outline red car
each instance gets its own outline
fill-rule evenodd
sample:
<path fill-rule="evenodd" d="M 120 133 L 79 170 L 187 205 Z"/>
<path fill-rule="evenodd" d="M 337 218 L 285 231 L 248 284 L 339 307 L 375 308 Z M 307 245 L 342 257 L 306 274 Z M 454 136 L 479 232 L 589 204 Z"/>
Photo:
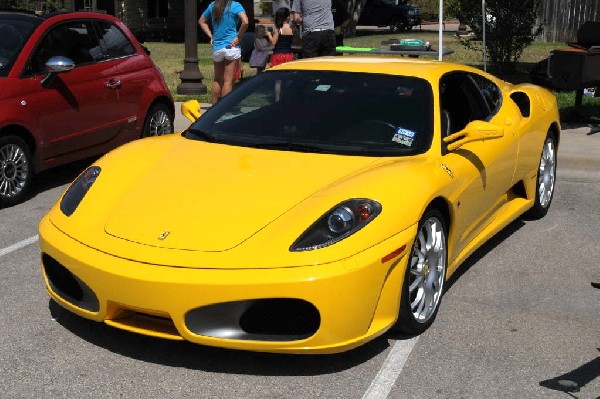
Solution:
<path fill-rule="evenodd" d="M 0 207 L 12 205 L 23 200 L 31 183 L 33 174 L 55 166 L 101 154 L 136 138 L 173 132 L 174 103 L 161 72 L 154 64 L 145 49 L 126 26 L 116 18 L 105 14 L 77 12 L 40 16 L 17 12 L 0 12 Z"/>

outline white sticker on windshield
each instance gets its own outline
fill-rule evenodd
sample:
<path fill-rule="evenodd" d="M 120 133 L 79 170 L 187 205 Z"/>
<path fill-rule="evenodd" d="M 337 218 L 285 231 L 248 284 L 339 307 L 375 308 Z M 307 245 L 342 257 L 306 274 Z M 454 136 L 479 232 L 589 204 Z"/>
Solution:
<path fill-rule="evenodd" d="M 327 91 L 331 88 L 331 85 L 320 85 L 316 86 L 315 90 L 318 91 L 326 92 Z"/>
<path fill-rule="evenodd" d="M 400 144 L 411 147 L 413 143 L 415 136 L 416 136 L 416 132 L 406 129 L 399 127 L 398 127 L 394 136 L 391 141 L 393 141 Z"/>

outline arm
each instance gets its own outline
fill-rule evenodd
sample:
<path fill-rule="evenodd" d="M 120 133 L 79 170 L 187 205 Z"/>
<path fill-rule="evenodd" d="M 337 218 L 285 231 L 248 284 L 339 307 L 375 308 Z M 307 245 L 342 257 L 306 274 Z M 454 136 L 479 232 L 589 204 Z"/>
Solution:
<path fill-rule="evenodd" d="M 279 32 L 276 28 L 274 32 L 275 33 L 272 33 L 268 31 L 267 30 L 265 38 L 266 37 L 270 43 L 270 44 L 274 46 L 277 43 L 279 35 Z"/>
<path fill-rule="evenodd" d="M 248 27 L 248 23 L 249 25 L 247 14 L 244 12 L 240 12 L 238 15 L 241 21 L 241 24 L 237 34 L 230 44 L 231 46 L 235 47 L 239 45 L 240 45 L 242 36 L 246 31 Z"/>
<path fill-rule="evenodd" d="M 292 6 L 291 10 L 293 22 L 297 23 L 295 24 L 301 25 L 303 20 L 302 15 L 302 1 L 300 0 L 295 0 Z"/>
<path fill-rule="evenodd" d="M 348 18 L 343 21 L 341 25 L 342 28 L 345 29 L 350 25 L 351 20 L 349 16 L 348 17 Z"/>
<path fill-rule="evenodd" d="M 293 15 L 293 19 L 296 24 L 301 25 L 303 22 L 302 14 L 298 12 L 294 12 Z"/>
<path fill-rule="evenodd" d="M 198 21 L 198 24 L 202 31 L 210 38 L 210 43 L 212 47 L 213 43 L 212 33 L 210 30 L 207 19 L 204 14 L 203 14 Z"/>

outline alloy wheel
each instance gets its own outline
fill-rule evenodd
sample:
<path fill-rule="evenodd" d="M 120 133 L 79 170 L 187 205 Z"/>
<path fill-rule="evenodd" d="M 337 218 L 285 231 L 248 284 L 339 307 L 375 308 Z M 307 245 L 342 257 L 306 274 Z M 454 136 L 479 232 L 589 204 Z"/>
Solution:
<path fill-rule="evenodd" d="M 149 128 L 147 136 L 158 136 L 171 133 L 173 132 L 173 128 L 170 116 L 169 117 L 168 113 L 161 109 L 159 109 L 152 114 L 149 123 Z"/>
<path fill-rule="evenodd" d="M 7 144 L 0 148 L 0 196 L 7 198 L 11 198 L 17 195 L 23 190 L 26 185 L 29 174 L 29 164 L 27 160 L 27 156 L 24 149 L 15 144 Z"/>
<path fill-rule="evenodd" d="M 446 238 L 443 224 L 437 217 L 430 217 L 421 225 L 413 248 L 408 276 L 408 290 L 411 312 L 415 321 L 419 323 L 427 323 L 435 314 L 441 298 L 446 268 Z"/>
<path fill-rule="evenodd" d="M 548 207 L 553 195 L 556 172 L 556 153 L 553 139 L 547 139 L 544 145 L 539 167 L 538 180 L 538 192 L 540 205 L 544 208 Z"/>

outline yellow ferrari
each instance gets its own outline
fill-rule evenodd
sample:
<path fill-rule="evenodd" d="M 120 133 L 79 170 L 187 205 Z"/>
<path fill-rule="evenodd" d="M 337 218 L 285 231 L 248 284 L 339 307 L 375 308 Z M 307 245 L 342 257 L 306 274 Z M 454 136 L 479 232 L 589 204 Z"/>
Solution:
<path fill-rule="evenodd" d="M 358 56 L 309 59 L 281 65 L 246 81 L 201 116 L 197 101 L 184 104 L 183 113 L 196 121 L 183 133 L 134 141 L 109 153 L 82 172 L 39 224 L 42 268 L 47 289 L 52 299 L 68 310 L 83 317 L 140 334 L 233 349 L 290 353 L 334 353 L 357 347 L 392 328 L 415 335 L 426 330 L 436 318 L 447 279 L 472 252 L 509 223 L 527 212 L 532 219 L 546 215 L 553 198 L 560 127 L 556 101 L 549 91 L 531 84 L 512 85 L 474 68 L 444 62 Z"/>

